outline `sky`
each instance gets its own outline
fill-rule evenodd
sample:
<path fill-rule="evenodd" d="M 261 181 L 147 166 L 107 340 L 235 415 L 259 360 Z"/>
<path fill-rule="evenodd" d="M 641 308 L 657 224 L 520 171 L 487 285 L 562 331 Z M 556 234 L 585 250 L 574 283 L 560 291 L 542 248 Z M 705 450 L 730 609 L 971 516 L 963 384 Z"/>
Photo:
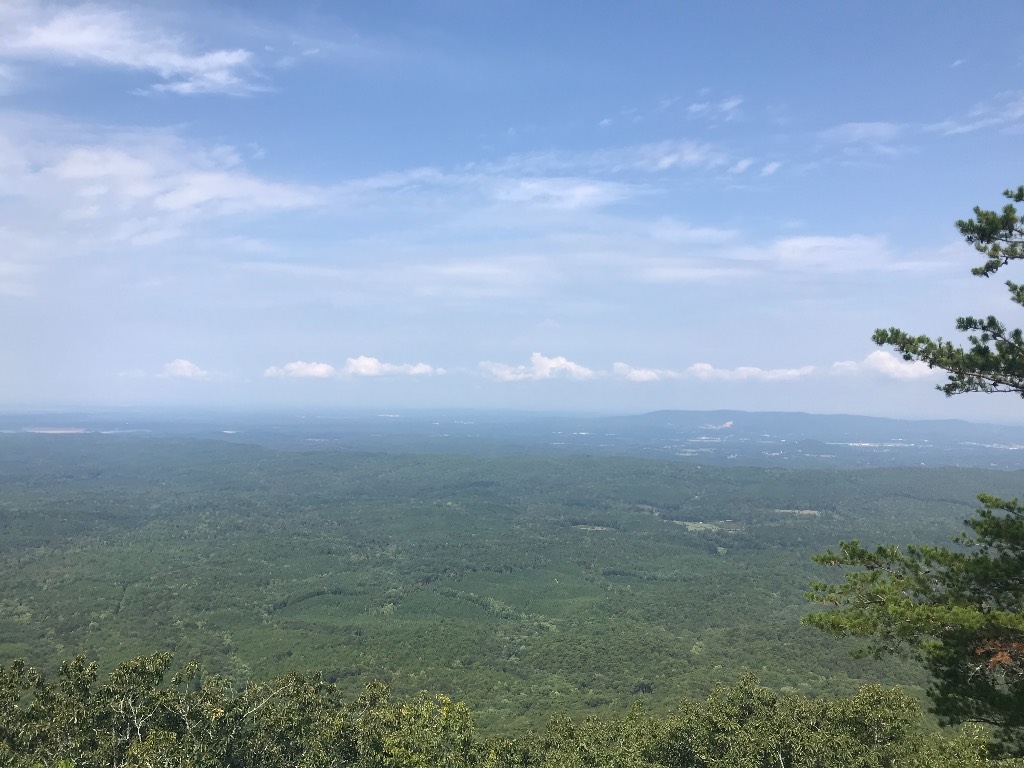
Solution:
<path fill-rule="evenodd" d="M 978 3 L 660 2 L 452 0 L 349 2 L 56 2 L 0 0 L 0 406 L 9 409 L 143 406 L 223 408 L 449 408 L 638 413 L 667 408 L 804 411 L 1024 423 L 1024 404 L 1013 395 L 943 397 L 940 375 L 871 344 L 877 326 L 956 339 L 955 317 L 990 313 L 1018 325 L 1002 281 L 969 275 L 980 259 L 953 228 L 975 205 L 1002 206 L 1001 190 L 1024 183 L 1024 6 L 1017 0 Z"/>

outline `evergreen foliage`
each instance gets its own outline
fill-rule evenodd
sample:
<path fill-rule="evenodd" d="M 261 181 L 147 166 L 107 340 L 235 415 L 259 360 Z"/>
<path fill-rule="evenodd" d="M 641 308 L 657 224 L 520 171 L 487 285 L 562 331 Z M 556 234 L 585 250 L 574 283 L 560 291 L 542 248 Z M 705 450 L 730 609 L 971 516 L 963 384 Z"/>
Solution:
<path fill-rule="evenodd" d="M 1024 505 L 983 493 L 976 516 L 964 522 L 970 532 L 953 540 L 956 547 L 922 546 L 865 548 L 857 541 L 841 542 L 838 552 L 829 551 L 814 558 L 821 564 L 851 568 L 842 584 L 812 583 L 810 599 L 839 609 L 810 615 L 805 621 L 834 634 L 867 637 L 875 654 L 908 649 L 924 661 L 934 680 L 929 692 L 937 714 L 948 723 L 977 722 L 992 726 L 998 748 L 1014 754 L 1024 754 L 1024 540 Z M 948 372 L 948 382 L 938 388 L 949 395 L 971 392 L 1014 392 L 1024 397 L 1024 333 L 1019 329 L 1010 330 L 994 316 L 979 318 L 968 316 L 957 319 L 957 329 L 970 334 L 966 349 L 944 340 L 909 334 L 895 328 L 876 330 L 874 341 L 895 347 L 907 361 L 919 361 Z M 987 278 L 1012 261 L 1024 258 L 1024 222 L 1012 203 L 1024 202 L 1024 188 L 1003 192 L 1010 201 L 1001 211 L 974 209 L 975 218 L 956 222 L 957 230 L 986 258 L 972 273 Z M 1024 285 L 1006 281 L 1012 302 L 1024 307 Z"/>
<path fill-rule="evenodd" d="M 1011 330 L 993 315 L 984 318 L 969 316 L 957 318 L 956 330 L 968 333 L 969 347 L 963 348 L 941 338 L 933 340 L 929 336 L 909 334 L 897 328 L 878 329 L 873 336 L 875 343 L 893 346 L 908 361 L 919 361 L 948 372 L 948 382 L 938 387 L 949 396 L 969 392 L 1011 392 L 1024 396 L 1024 333 L 1018 328 Z M 975 218 L 956 222 L 957 229 L 985 258 L 984 264 L 971 270 L 975 276 L 989 277 L 1011 262 L 1024 258 L 1024 221 L 1012 203 L 1024 202 L 1024 184 L 1015 190 L 1007 190 L 1002 194 L 1011 201 L 999 211 L 974 208 Z M 1024 307 L 1024 285 L 1008 280 L 1006 284 L 1013 303 Z"/>

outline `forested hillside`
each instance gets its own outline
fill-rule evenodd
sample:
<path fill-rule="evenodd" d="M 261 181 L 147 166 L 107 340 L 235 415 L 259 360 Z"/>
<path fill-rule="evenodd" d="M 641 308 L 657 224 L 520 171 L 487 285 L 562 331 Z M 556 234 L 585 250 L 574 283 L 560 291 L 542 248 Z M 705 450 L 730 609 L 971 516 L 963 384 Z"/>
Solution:
<path fill-rule="evenodd" d="M 6 480 L 0 506 L 0 653 L 54 672 L 62 661 L 84 651 L 106 671 L 129 658 L 164 650 L 239 680 L 266 680 L 289 671 L 320 672 L 347 693 L 378 679 L 402 696 L 432 690 L 469 704 L 483 733 L 509 735 L 543 727 L 553 713 L 619 715 L 639 699 L 653 712 L 668 712 L 683 696 L 701 696 L 750 669 L 769 687 L 789 694 L 846 695 L 871 682 L 902 683 L 919 696 L 925 679 L 914 664 L 850 658 L 851 644 L 800 626 L 806 585 L 823 574 L 809 557 L 840 538 L 892 544 L 913 535 L 943 541 L 974 508 L 974 488 L 1012 493 L 1020 475 L 976 470 L 786 471 L 606 457 L 399 455 L 330 451 L 299 453 L 210 441 L 129 435 L 0 435 L 0 472 Z"/>

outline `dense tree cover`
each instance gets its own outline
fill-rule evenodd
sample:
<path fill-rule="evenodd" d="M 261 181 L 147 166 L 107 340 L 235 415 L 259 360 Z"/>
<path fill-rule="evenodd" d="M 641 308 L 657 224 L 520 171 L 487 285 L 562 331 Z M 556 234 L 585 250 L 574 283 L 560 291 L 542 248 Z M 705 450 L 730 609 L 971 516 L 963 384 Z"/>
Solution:
<path fill-rule="evenodd" d="M 0 660 L 20 658 L 54 673 L 63 659 L 84 651 L 105 667 L 162 648 L 236 679 L 267 680 L 293 669 L 323 671 L 325 678 L 351 687 L 382 679 L 400 696 L 428 688 L 468 702 L 482 731 L 514 733 L 541 727 L 553 713 L 621 715 L 635 698 L 662 714 L 683 696 L 704 696 L 718 681 L 734 681 L 745 668 L 772 688 L 802 694 L 850 694 L 868 682 L 902 683 L 923 694 L 924 675 L 914 663 L 850 659 L 853 641 L 832 641 L 798 622 L 807 609 L 802 592 L 817 570 L 808 557 L 838 539 L 862 532 L 887 543 L 933 531 L 935 539 L 972 509 L 970 488 L 985 484 L 1002 493 L 1018 486 L 1014 474 L 966 470 L 795 471 L 715 467 L 620 458 L 413 456 L 332 452 L 294 453 L 216 442 L 109 435 L 48 436 L 0 435 Z"/>
<path fill-rule="evenodd" d="M 971 721 L 992 725 L 999 748 L 1024 755 L 1024 505 L 983 493 L 977 514 L 964 522 L 970 531 L 954 540 L 958 546 L 863 547 L 858 541 L 842 542 L 838 552 L 829 551 L 815 559 L 822 564 L 852 568 L 841 584 L 813 583 L 811 598 L 839 609 L 810 616 L 807 622 L 838 635 L 870 637 L 875 653 L 908 648 L 923 659 L 934 681 L 929 692 L 940 719 L 955 723 Z M 992 315 L 984 319 L 969 316 L 958 319 L 957 329 L 970 334 L 966 349 L 944 340 L 909 334 L 896 328 L 876 331 L 875 342 L 895 347 L 908 360 L 920 361 L 949 373 L 948 382 L 939 388 L 948 395 L 970 392 L 1009 392 L 1024 395 L 1024 335 L 1020 329 L 1010 330 Z M 974 209 L 975 218 L 956 222 L 957 229 L 986 259 L 973 273 L 987 278 L 1011 262 L 1024 258 L 1024 224 L 1013 203 L 1024 201 L 1024 186 L 1003 193 L 1010 201 L 1001 211 Z M 1011 301 L 1024 307 L 1024 286 L 1007 280 Z"/>
<path fill-rule="evenodd" d="M 891 543 L 921 530 L 939 533 L 970 510 L 969 488 L 983 483 L 1001 492 L 1017 485 L 1014 474 L 968 470 L 795 471 L 707 466 L 620 458 L 415 456 L 335 452 L 295 453 L 217 442 L 108 435 L 0 435 L 0 652 L 8 692 L 0 705 L 18 724 L 4 733 L 23 764 L 171 764 L 182 753 L 194 764 L 223 764 L 229 742 L 235 764 L 329 765 L 342 754 L 368 765 L 444 764 L 434 751 L 423 757 L 423 730 L 446 734 L 439 718 L 471 734 L 469 752 L 443 758 L 453 765 L 657 765 L 768 764 L 825 754 L 816 765 L 875 764 L 869 751 L 856 758 L 813 740 L 813 733 L 839 732 L 839 704 L 815 705 L 816 697 L 851 695 L 869 681 L 925 682 L 915 664 L 851 660 L 848 641 L 832 641 L 799 624 L 812 552 L 859 530 Z M 721 688 L 710 701 L 733 701 L 723 691 L 745 690 L 757 715 L 738 726 L 695 703 L 719 682 L 732 682 L 751 669 L 773 693 L 752 684 Z M 921 739 L 901 743 L 902 754 L 923 756 L 932 746 L 933 723 L 914 709 L 909 727 Z M 53 677 L 63 660 L 83 652 L 116 674 L 100 678 L 85 661 L 70 661 L 52 683 L 9 660 L 24 657 Z M 155 648 L 200 661 L 209 676 L 192 667 L 175 669 Z M 183 753 L 182 729 L 207 740 Z M 132 698 L 123 694 L 144 683 L 160 693 Z M 79 758 L 44 746 L 82 744 Z M 267 746 L 273 727 L 292 748 Z M 286 675 L 291 669 L 323 671 L 316 677 Z M 308 716 L 301 701 L 326 701 Z"/>
<path fill-rule="evenodd" d="M 353 698 L 318 677 L 290 675 L 267 682 L 237 685 L 219 676 L 205 676 L 194 662 L 173 673 L 168 653 L 126 660 L 101 683 L 96 666 L 80 656 L 64 663 L 55 681 L 18 662 L 0 670 L 0 764 L 22 767 L 131 768 L 156 766 L 258 768 L 351 766 L 366 768 L 709 768 L 720 765 L 774 768 L 872 768 L 879 766 L 977 767 L 997 764 L 987 759 L 982 734 L 971 730 L 943 736 L 928 731 L 917 702 L 899 690 L 870 685 L 852 697 L 831 699 L 777 695 L 746 675 L 735 686 L 718 686 L 704 701 L 684 700 L 674 712 L 656 718 L 635 706 L 622 717 L 573 719 L 566 716 L 554 717 L 545 730 L 513 740 L 481 738 L 468 707 L 441 695 L 420 694 L 405 699 L 393 697 L 386 686 L 374 682 Z"/>

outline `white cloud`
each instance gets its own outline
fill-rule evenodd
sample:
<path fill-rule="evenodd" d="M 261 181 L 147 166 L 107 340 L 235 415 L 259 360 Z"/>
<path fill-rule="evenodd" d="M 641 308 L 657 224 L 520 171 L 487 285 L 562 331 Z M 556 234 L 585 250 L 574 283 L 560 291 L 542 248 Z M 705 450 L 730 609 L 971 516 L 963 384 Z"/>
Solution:
<path fill-rule="evenodd" d="M 171 378 L 180 378 L 194 380 L 207 380 L 211 377 L 209 372 L 200 368 L 197 364 L 185 359 L 176 359 L 163 366 L 162 372 L 161 376 Z"/>
<path fill-rule="evenodd" d="M 410 364 L 397 364 L 385 363 L 374 357 L 364 356 L 353 358 L 347 358 L 341 373 L 342 375 L 364 377 L 372 377 L 388 375 L 403 375 L 418 376 L 441 375 L 445 373 L 444 369 L 433 367 L 424 363 Z"/>
<path fill-rule="evenodd" d="M 692 378 L 704 381 L 755 381 L 772 382 L 796 380 L 821 373 L 816 366 L 809 365 L 793 368 L 765 368 L 750 366 L 719 368 L 704 362 L 694 363 L 683 371 L 669 369 L 636 367 L 623 362 L 614 362 L 610 374 L 631 382 L 642 383 L 664 382 Z M 327 363 L 297 361 L 267 368 L 263 375 L 269 378 L 311 378 L 324 379 L 340 377 L 419 376 L 444 375 L 446 370 L 423 363 L 409 364 L 392 364 L 370 356 L 349 357 L 339 370 Z M 486 375 L 501 382 L 538 381 L 559 378 L 586 380 L 607 376 L 609 372 L 596 371 L 561 356 L 548 357 L 536 352 L 531 355 L 529 364 L 516 366 L 490 361 L 481 362 L 478 369 Z M 924 363 L 909 363 L 888 352 L 879 350 L 873 352 L 860 361 L 842 361 L 833 363 L 828 372 L 834 375 L 857 375 L 867 372 L 901 380 L 913 380 L 935 375 Z M 211 375 L 186 360 L 175 360 L 164 367 L 164 376 L 204 379 Z"/>
<path fill-rule="evenodd" d="M 12 60 L 76 65 L 89 64 L 96 66 L 149 72 L 161 80 L 152 86 L 153 90 L 184 94 L 209 93 L 243 93 L 258 89 L 250 76 L 251 52 L 241 49 L 196 50 L 179 37 L 146 18 L 141 6 L 131 6 L 132 12 L 90 4 L 66 5 L 38 2 L 34 0 L 13 0 L 0 9 L 0 57 Z"/>
<path fill-rule="evenodd" d="M 212 220 L 256 213 L 266 215 L 324 204 L 329 197 L 327 189 L 264 180 L 247 171 L 237 151 L 230 147 L 197 145 L 185 141 L 169 130 L 120 130 L 68 123 L 36 116 L 0 111 L 0 213 L 0 233 L 5 244 L 0 260 L 10 271 L 29 265 L 36 271 L 58 259 L 131 252 L 136 257 L 139 249 L 205 232 L 203 225 Z M 231 235 L 222 231 L 216 234 L 221 239 Z"/>
<path fill-rule="evenodd" d="M 765 164 L 761 169 L 760 176 L 765 177 L 774 175 L 782 166 L 781 162 L 773 161 Z"/>
<path fill-rule="evenodd" d="M 383 362 L 377 358 L 368 356 L 349 357 L 340 370 L 327 363 L 297 361 L 288 363 L 280 367 L 274 366 L 266 369 L 263 376 L 273 378 L 314 378 L 323 379 L 339 377 L 371 377 L 401 375 L 418 376 L 445 375 L 445 370 L 424 363 L 408 364 L 395 364 Z"/>
<path fill-rule="evenodd" d="M 491 377 L 500 381 L 534 381 L 560 377 L 565 377 L 578 380 L 584 380 L 594 378 L 597 374 L 592 370 L 569 360 L 562 356 L 548 357 L 536 352 L 531 355 L 530 365 L 510 366 L 506 364 L 487 361 L 482 362 L 478 365 L 482 371 Z"/>
<path fill-rule="evenodd" d="M 834 374 L 847 375 L 855 374 L 866 371 L 874 373 L 898 380 L 910 381 L 935 376 L 938 372 L 919 361 L 906 361 L 890 352 L 883 350 L 876 350 L 867 355 L 861 362 L 851 361 L 843 361 L 834 363 L 831 370 Z"/>
<path fill-rule="evenodd" d="M 841 361 L 833 363 L 831 367 L 831 372 L 835 374 L 845 375 L 850 374 L 855 374 L 861 370 L 860 364 L 855 361 Z"/>
<path fill-rule="evenodd" d="M 779 369 L 764 369 L 757 367 L 743 366 L 732 369 L 725 369 L 717 368 L 707 363 L 696 363 L 687 368 L 687 373 L 694 377 L 702 380 L 735 381 L 749 380 L 768 381 L 780 381 L 798 379 L 815 373 L 816 367 L 808 365 L 799 368 Z"/>
<path fill-rule="evenodd" d="M 263 376 L 273 378 L 316 378 L 321 379 L 334 377 L 336 373 L 334 367 L 327 363 L 295 361 L 280 367 L 273 366 L 266 369 Z"/>
<path fill-rule="evenodd" d="M 681 378 L 683 374 L 679 372 L 665 369 L 635 368 L 625 363 L 617 362 L 613 366 L 613 373 L 630 381 L 643 383 L 669 380 Z"/>
<path fill-rule="evenodd" d="M 749 158 L 745 158 L 736 162 L 729 170 L 730 173 L 739 174 L 744 172 L 755 162 Z"/>

